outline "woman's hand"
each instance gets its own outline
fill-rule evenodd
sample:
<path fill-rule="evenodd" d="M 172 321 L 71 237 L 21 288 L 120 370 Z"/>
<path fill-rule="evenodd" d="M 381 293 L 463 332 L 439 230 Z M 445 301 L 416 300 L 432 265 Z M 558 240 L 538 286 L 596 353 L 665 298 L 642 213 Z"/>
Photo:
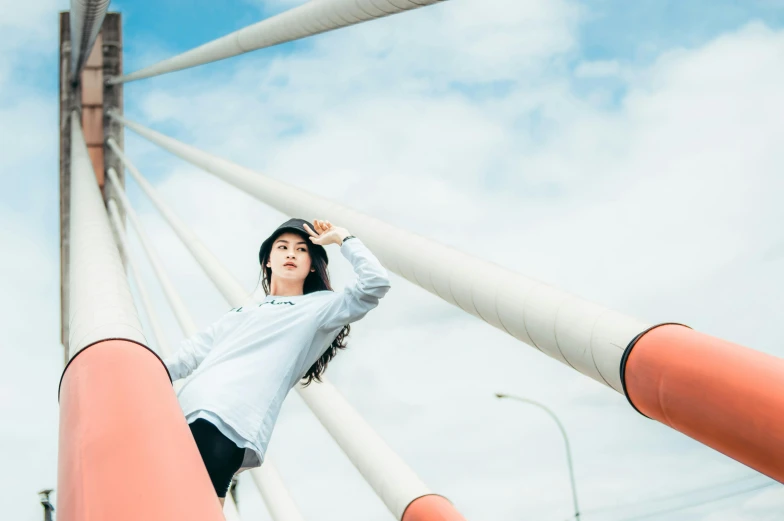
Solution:
<path fill-rule="evenodd" d="M 307 225 L 304 226 L 311 235 L 310 240 L 314 243 L 322 246 L 334 243 L 342 246 L 343 239 L 351 235 L 345 228 L 333 226 L 329 221 L 319 220 L 313 220 L 313 229 Z"/>

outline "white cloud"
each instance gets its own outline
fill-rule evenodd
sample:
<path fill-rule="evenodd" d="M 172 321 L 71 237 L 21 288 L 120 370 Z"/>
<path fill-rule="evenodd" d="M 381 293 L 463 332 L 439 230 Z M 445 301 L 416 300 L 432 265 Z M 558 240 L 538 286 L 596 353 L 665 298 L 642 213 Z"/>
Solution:
<path fill-rule="evenodd" d="M 43 21 L 50 17 L 57 8 L 66 5 L 63 0 L 50 0 L 35 2 L 22 3 L 12 0 L 1 0 L 0 7 L 4 15 L 0 23 L 0 27 L 30 30 L 29 29 L 40 28 Z"/>
<path fill-rule="evenodd" d="M 577 67 L 574 72 L 575 77 L 580 78 L 596 78 L 617 76 L 621 69 L 620 63 L 616 60 L 602 60 L 598 61 L 589 61 L 581 62 Z"/>
<path fill-rule="evenodd" d="M 59 35 L 56 29 L 58 25 L 57 8 L 68 4 L 62 0 L 41 0 L 33 2 L 18 2 L 11 0 L 0 0 L 0 57 L 0 87 L 4 87 L 12 71 L 21 75 L 25 69 L 29 69 L 30 65 L 27 60 L 35 61 L 39 60 L 49 51 L 58 46 Z"/>

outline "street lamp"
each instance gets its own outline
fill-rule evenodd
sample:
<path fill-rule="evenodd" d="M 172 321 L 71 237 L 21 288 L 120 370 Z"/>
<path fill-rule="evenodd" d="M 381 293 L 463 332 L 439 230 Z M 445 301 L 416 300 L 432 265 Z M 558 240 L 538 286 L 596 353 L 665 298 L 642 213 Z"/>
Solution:
<path fill-rule="evenodd" d="M 556 423 L 563 437 L 565 444 L 567 460 L 569 471 L 574 508 L 574 520 L 580 521 L 580 514 L 578 504 L 572 461 L 571 450 L 566 431 L 557 416 L 546 406 L 538 402 L 528 399 L 516 396 L 496 392 L 495 396 L 500 399 L 507 398 L 538 407 L 546 412 Z"/>
<path fill-rule="evenodd" d="M 40 501 L 44 509 L 44 517 L 45 521 L 52 521 L 52 513 L 54 510 L 54 506 L 50 503 L 49 496 L 53 490 L 51 489 L 46 489 L 39 492 Z"/>

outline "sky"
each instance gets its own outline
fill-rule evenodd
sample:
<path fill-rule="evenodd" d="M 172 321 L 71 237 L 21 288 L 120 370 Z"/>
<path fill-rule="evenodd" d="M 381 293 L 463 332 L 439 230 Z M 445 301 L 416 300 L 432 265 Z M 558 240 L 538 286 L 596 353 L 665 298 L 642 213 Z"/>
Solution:
<path fill-rule="evenodd" d="M 778 142 L 784 133 L 784 5 L 783 1 L 449 0 L 448 2 L 193 69 L 128 84 L 124 91 L 128 117 L 180 140 L 417 233 L 651 323 L 671 321 L 777 356 L 784 356 L 784 335 L 777 324 L 784 301 L 784 237 L 781 232 L 784 153 Z M 392 289 L 378 308 L 352 328 L 348 349 L 334 360 L 327 373 L 333 384 L 432 490 L 448 497 L 468 520 L 566 520 L 573 515 L 563 445 L 553 421 L 535 408 L 493 398 L 501 391 L 540 401 L 557 413 L 570 437 L 580 507 L 585 521 L 667 520 L 756 521 L 780 519 L 784 498 L 780 485 L 687 437 L 635 413 L 623 397 L 391 273 Z M 0 349 L 0 517 L 25 521 L 42 519 L 36 492 L 57 486 L 57 386 L 62 369 L 59 303 L 57 13 L 67 1 L 0 2 L 0 314 L 4 333 Z M 286 216 L 127 132 L 125 150 L 168 202 L 250 292 L 257 282 L 257 246 Z M 285 403 L 269 448 L 283 479 L 306 519 L 391 520 L 389 513 L 294 392 Z M 301 3 L 289 0 L 231 0 L 223 1 L 112 1 L 111 8 L 124 14 L 125 70 L 133 71 Z M 209 326 L 228 306 L 133 182 L 128 180 L 128 195 L 199 327 Z M 132 248 L 172 346 L 183 338 L 133 234 Z M 242 520 L 269 520 L 251 480 L 241 477 L 239 488 Z M 334 286 L 352 283 L 351 268 L 336 249 L 328 249 Z"/>

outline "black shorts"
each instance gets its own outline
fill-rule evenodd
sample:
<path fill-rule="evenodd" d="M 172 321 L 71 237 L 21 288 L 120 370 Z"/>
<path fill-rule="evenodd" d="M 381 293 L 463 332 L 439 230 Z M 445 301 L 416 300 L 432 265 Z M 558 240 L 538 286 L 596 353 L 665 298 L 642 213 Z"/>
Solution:
<path fill-rule="evenodd" d="M 233 477 L 240 468 L 244 458 L 244 450 L 222 434 L 213 424 L 206 420 L 200 418 L 192 422 L 189 426 L 218 497 L 225 498 Z"/>

